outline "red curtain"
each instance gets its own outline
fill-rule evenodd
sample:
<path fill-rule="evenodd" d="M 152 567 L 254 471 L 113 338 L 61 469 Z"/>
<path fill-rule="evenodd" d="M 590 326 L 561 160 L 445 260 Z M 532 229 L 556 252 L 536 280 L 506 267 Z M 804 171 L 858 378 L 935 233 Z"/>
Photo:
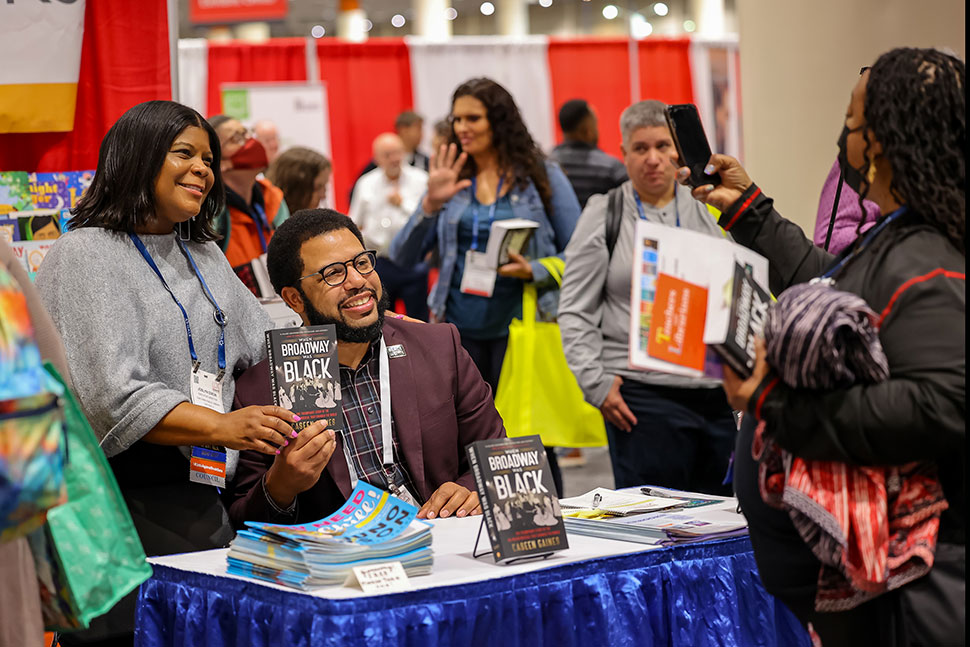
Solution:
<path fill-rule="evenodd" d="M 689 48 L 690 42 L 688 38 L 649 38 L 640 41 L 638 46 L 640 81 L 640 99 L 656 99 L 668 104 L 693 103 L 693 93 L 689 57 Z"/>
<path fill-rule="evenodd" d="M 327 84 L 332 152 L 334 169 L 333 180 L 336 208 L 345 213 L 349 207 L 350 191 L 359 173 L 372 157 L 372 141 L 380 133 L 392 130 L 395 118 L 400 112 L 413 108 L 413 101 L 409 54 L 403 39 L 373 38 L 362 44 L 330 40 L 318 40 L 317 51 L 321 80 Z"/>
<path fill-rule="evenodd" d="M 549 65 L 557 143 L 563 138 L 558 124 L 558 109 L 565 101 L 576 98 L 586 99 L 597 113 L 599 124 L 599 145 L 602 150 L 619 158 L 623 157 L 620 151 L 619 115 L 630 104 L 630 94 L 628 45 L 626 39 L 570 39 L 550 38 L 548 50 Z"/>
<path fill-rule="evenodd" d="M 207 112 L 207 118 L 222 112 L 221 87 L 222 83 L 239 82 L 307 81 L 306 56 L 306 41 L 302 38 L 278 38 L 265 43 L 253 44 L 239 42 L 223 43 L 210 43 L 208 49 Z"/>
<path fill-rule="evenodd" d="M 74 130 L 66 133 L 0 134 L 0 170 L 49 172 L 92 169 L 96 167 L 101 140 L 112 124 L 129 108 L 147 100 L 171 98 L 166 0 L 87 0 L 85 8 L 85 28 L 83 38 Z"/>

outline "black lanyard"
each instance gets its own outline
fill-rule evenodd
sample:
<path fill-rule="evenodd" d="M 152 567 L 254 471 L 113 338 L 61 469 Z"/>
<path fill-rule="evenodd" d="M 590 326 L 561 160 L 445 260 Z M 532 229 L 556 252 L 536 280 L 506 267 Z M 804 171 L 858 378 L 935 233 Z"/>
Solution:
<path fill-rule="evenodd" d="M 891 222 L 897 219 L 907 211 L 907 207 L 904 205 L 886 216 L 881 222 L 871 229 L 862 241 L 853 248 L 851 252 L 845 256 L 819 277 L 819 281 L 834 282 L 833 277 L 866 248 L 878 234 L 882 232 Z"/>
<path fill-rule="evenodd" d="M 224 375 L 226 367 L 225 338 L 226 316 L 215 300 L 189 251 L 176 236 L 176 241 L 183 253 L 189 261 L 208 299 L 215 309 L 214 314 L 214 320 L 220 328 L 220 335 L 218 352 L 219 380 Z M 181 311 L 186 329 L 189 349 L 193 365 L 193 371 L 198 370 L 200 364 L 194 345 L 189 319 L 186 311 L 164 278 L 141 239 L 133 232 L 128 232 L 129 237 L 161 282 Z"/>

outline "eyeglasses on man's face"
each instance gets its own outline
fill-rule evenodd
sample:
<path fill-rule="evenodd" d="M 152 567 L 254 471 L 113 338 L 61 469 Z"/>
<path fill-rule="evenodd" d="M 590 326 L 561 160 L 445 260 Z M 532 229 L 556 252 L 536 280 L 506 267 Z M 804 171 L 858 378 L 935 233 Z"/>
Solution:
<path fill-rule="evenodd" d="M 222 144 L 223 146 L 230 145 L 243 145 L 249 138 L 253 136 L 252 132 L 248 129 L 242 128 L 244 129 L 238 130 L 228 137 Z"/>
<path fill-rule="evenodd" d="M 319 275 L 326 284 L 333 287 L 337 287 L 343 284 L 348 274 L 347 266 L 352 264 L 360 276 L 367 276 L 375 270 L 376 264 L 376 250 L 364 250 L 348 261 L 331 263 L 316 271 L 298 279 L 298 283 L 304 279 Z"/>

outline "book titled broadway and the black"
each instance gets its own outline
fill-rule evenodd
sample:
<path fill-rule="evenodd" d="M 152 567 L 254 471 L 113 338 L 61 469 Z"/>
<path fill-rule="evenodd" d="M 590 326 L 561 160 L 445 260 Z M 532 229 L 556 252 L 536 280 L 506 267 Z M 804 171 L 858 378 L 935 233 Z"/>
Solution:
<path fill-rule="evenodd" d="M 470 465 L 474 476 L 495 561 L 499 563 L 530 556 L 541 555 L 568 548 L 562 515 L 544 448 L 538 435 L 505 439 L 478 441 L 467 447 Z"/>
<path fill-rule="evenodd" d="M 275 404 L 300 416 L 300 421 L 291 424 L 294 429 L 299 430 L 322 419 L 327 420 L 327 427 L 336 431 L 342 426 L 340 411 L 340 382 L 335 325 L 328 325 L 266 330 L 266 339 L 273 395 Z"/>
<path fill-rule="evenodd" d="M 735 263 L 728 331 L 724 342 L 710 345 L 734 371 L 744 378 L 749 377 L 753 370 L 755 359 L 755 338 L 762 336 L 767 313 L 771 302 L 769 294 L 753 279 L 750 271 L 739 263 Z"/>

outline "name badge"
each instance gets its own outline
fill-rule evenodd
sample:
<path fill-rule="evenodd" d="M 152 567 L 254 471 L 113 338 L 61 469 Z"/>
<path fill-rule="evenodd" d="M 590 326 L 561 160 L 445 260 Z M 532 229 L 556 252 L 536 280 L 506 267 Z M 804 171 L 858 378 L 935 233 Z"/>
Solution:
<path fill-rule="evenodd" d="M 192 446 L 189 459 L 190 463 L 189 481 L 219 487 L 225 487 L 226 477 L 226 452 L 223 448 L 208 446 Z M 190 399 L 193 404 L 211 409 L 219 413 L 225 413 L 222 396 L 223 380 L 215 374 L 200 369 L 193 371 L 190 380 Z"/>
<path fill-rule="evenodd" d="M 226 452 L 220 448 L 209 446 L 192 446 L 190 457 L 190 469 L 189 480 L 192 482 L 224 488 L 226 483 Z"/>
<path fill-rule="evenodd" d="M 389 488 L 393 496 L 394 496 L 409 504 L 419 508 L 422 506 L 409 491 L 406 486 L 401 486 L 399 487 L 392 484 Z"/>
<path fill-rule="evenodd" d="M 406 352 L 402 344 L 395 344 L 397 345 L 388 346 L 387 348 L 388 358 L 400 358 L 406 356 Z"/>
<path fill-rule="evenodd" d="M 465 264 L 460 286 L 460 291 L 465 294 L 470 294 L 488 298 L 492 296 L 497 275 L 495 268 L 490 266 L 487 260 L 486 254 L 472 250 L 467 250 L 465 258 Z"/>

